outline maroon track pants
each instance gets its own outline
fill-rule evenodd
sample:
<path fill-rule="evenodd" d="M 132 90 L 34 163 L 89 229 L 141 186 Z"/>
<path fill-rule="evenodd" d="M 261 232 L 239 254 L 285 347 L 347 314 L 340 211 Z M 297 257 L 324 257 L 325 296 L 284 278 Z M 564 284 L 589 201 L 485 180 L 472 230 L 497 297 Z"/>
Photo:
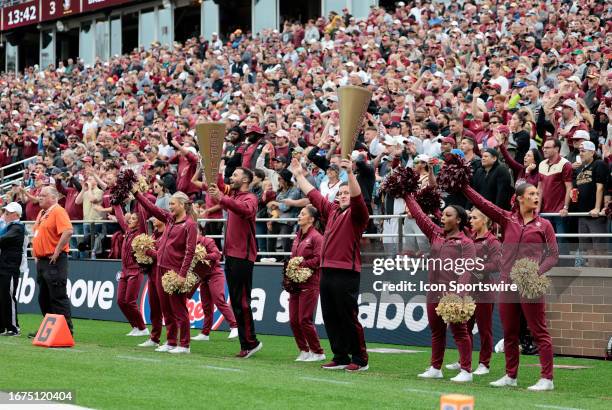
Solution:
<path fill-rule="evenodd" d="M 480 339 L 480 346 L 479 363 L 483 364 L 488 368 L 490 363 L 493 347 L 492 316 L 493 316 L 494 304 L 490 303 L 477 303 L 475 312 L 474 314 L 467 323 L 468 333 L 473 347 L 473 332 L 472 334 L 475 322 L 478 327 L 478 331 Z"/>
<path fill-rule="evenodd" d="M 159 344 L 163 323 L 163 318 L 160 299 L 157 284 L 157 276 L 159 276 L 159 270 L 156 265 L 151 271 L 148 278 L 148 288 L 150 312 L 150 319 L 152 327 L 150 339 Z"/>
<path fill-rule="evenodd" d="M 303 289 L 296 293 L 290 294 L 289 303 L 289 315 L 291 328 L 297 345 L 300 350 L 306 352 L 310 351 L 316 354 L 322 354 L 323 350 L 320 344 L 318 335 L 313 320 L 314 313 L 317 306 L 319 295 L 319 290 L 315 288 L 311 289 Z"/>
<path fill-rule="evenodd" d="M 545 303 L 501 303 L 499 307 L 501 319 L 504 331 L 504 349 L 506 361 L 506 373 L 509 377 L 516 378 L 518 373 L 519 361 L 520 352 L 519 351 L 520 316 L 521 309 L 527 321 L 527 325 L 538 347 L 540 364 L 541 364 L 541 377 L 551 380 L 553 379 L 553 355 L 552 340 L 546 325 L 545 310 Z"/>
<path fill-rule="evenodd" d="M 446 335 L 447 325 L 443 320 L 436 312 L 437 303 L 427 303 L 428 322 L 431 330 L 432 344 L 431 366 L 436 369 L 440 369 L 443 362 L 446 344 Z M 459 362 L 462 369 L 471 372 L 471 367 L 472 345 L 468 332 L 466 322 L 459 324 L 449 324 L 459 353 Z"/>
<path fill-rule="evenodd" d="M 187 295 L 183 293 L 171 295 L 165 292 L 162 286 L 162 277 L 167 271 L 164 269 L 160 269 L 160 274 L 156 279 L 157 290 L 161 304 L 162 313 L 166 324 L 167 336 L 167 344 L 171 346 L 177 346 L 177 340 L 180 331 L 180 347 L 189 347 L 190 339 L 190 324 L 187 306 Z"/>
<path fill-rule="evenodd" d="M 139 272 L 136 274 L 130 274 L 122 273 L 118 285 L 117 302 L 120 309 L 132 327 L 137 327 L 140 331 L 146 328 L 142 315 L 139 310 L 137 302 L 139 293 L 143 278 L 142 274 Z"/>
<path fill-rule="evenodd" d="M 231 308 L 228 304 L 225 298 L 225 279 L 223 274 L 217 274 L 206 278 L 200 285 L 200 298 L 204 314 L 204 325 L 202 330 L 202 334 L 209 335 L 213 325 L 213 320 L 214 306 L 217 306 L 218 310 L 222 313 L 224 317 L 228 322 L 230 328 L 237 328 L 236 320 L 233 312 Z"/>

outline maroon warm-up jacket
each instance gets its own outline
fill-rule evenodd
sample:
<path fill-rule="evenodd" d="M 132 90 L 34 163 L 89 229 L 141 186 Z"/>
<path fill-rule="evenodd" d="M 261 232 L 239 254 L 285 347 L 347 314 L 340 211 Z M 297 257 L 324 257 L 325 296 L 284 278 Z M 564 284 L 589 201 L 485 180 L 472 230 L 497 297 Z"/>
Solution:
<path fill-rule="evenodd" d="M 257 198 L 253 193 L 231 190 L 228 195 L 222 195 L 219 203 L 223 209 L 227 210 L 228 214 L 224 245 L 224 255 L 241 259 L 246 259 L 250 261 L 255 262 L 257 255 L 257 249 L 255 224 L 255 220 L 258 207 L 258 202 Z M 222 175 L 218 175 L 218 187 L 222 192 L 226 189 Z"/>
<path fill-rule="evenodd" d="M 473 241 L 464 232 L 459 232 L 451 236 L 447 236 L 444 229 L 434 223 L 422 210 L 412 195 L 406 195 L 405 200 L 408 209 L 416 223 L 428 239 L 431 245 L 429 259 L 452 260 L 454 264 L 461 260 L 471 260 L 470 264 L 475 264 L 476 260 L 476 253 Z M 447 284 L 452 281 L 463 283 L 470 283 L 472 274 L 470 271 L 461 272 L 456 269 L 444 269 L 445 263 L 439 264 L 433 263 L 428 272 L 429 283 L 442 283 Z"/>
<path fill-rule="evenodd" d="M 351 270 L 361 272 L 360 240 L 367 225 L 369 217 L 368 210 L 362 195 L 351 197 L 349 207 L 342 209 L 335 203 L 331 203 L 321 195 L 315 188 L 308 193 L 309 200 L 319 211 L 323 220 L 327 220 L 321 254 L 321 268 L 334 268 Z"/>
<path fill-rule="evenodd" d="M 497 238 L 489 231 L 488 231 L 483 237 L 473 238 L 476 253 L 476 257 L 483 259 L 484 268 L 477 273 L 488 274 L 500 271 L 501 255 L 501 244 Z"/>
<path fill-rule="evenodd" d="M 150 214 L 166 224 L 164 232 L 158 243 L 158 266 L 163 270 L 175 270 L 181 277 L 186 277 L 189 268 L 193 258 L 197 239 L 197 226 L 195 221 L 188 216 L 182 222 L 175 222 L 173 215 L 169 212 L 159 208 L 153 204 L 144 196 L 140 193 L 136 193 L 136 198 Z"/>
<path fill-rule="evenodd" d="M 206 260 L 209 261 L 210 265 L 200 264 L 196 265 L 195 271 L 200 277 L 209 278 L 215 275 L 223 275 L 223 271 L 220 266 L 221 254 L 215 243 L 214 239 L 202 236 L 198 236 L 197 243 L 205 247 L 207 253 Z"/>
<path fill-rule="evenodd" d="M 301 229 L 298 228 L 297 236 L 294 240 L 292 247 L 291 257 L 296 257 L 300 256 L 304 258 L 301 266 L 312 269 L 312 275 L 305 283 L 299 284 L 299 289 L 318 289 L 320 281 L 320 270 L 321 254 L 323 242 L 323 236 L 314 227 L 310 227 L 304 235 Z"/>
<path fill-rule="evenodd" d="M 125 276 L 136 275 L 140 274 L 140 267 L 135 258 L 132 246 L 133 239 L 139 235 L 146 232 L 145 225 L 140 224 L 136 229 L 130 229 L 126 222 L 122 208 L 117 205 L 113 205 L 114 213 L 121 228 L 124 233 L 124 237 L 121 248 L 122 271 Z"/>
<path fill-rule="evenodd" d="M 517 259 L 526 258 L 534 259 L 540 266 L 539 271 L 542 275 L 556 265 L 559 256 L 557 243 L 554 230 L 549 221 L 539 216 L 525 224 L 518 210 L 512 212 L 503 210 L 483 198 L 471 187 L 468 187 L 463 191 L 466 196 L 476 207 L 493 221 L 501 226 L 504 232 L 500 272 L 502 280 L 509 281 L 510 272 L 514 263 Z"/>

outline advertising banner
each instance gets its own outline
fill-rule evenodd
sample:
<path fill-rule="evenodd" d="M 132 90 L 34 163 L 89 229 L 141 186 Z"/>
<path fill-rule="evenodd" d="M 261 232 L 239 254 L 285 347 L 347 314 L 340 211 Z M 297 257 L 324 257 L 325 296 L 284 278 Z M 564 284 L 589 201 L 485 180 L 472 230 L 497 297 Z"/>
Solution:
<path fill-rule="evenodd" d="M 421 292 L 397 288 L 391 292 L 385 283 L 401 283 L 403 272 L 387 272 L 384 277 L 373 274 L 371 267 L 364 267 L 361 278 L 361 289 L 359 299 L 359 319 L 364 327 L 367 341 L 405 345 L 430 346 L 430 334 L 425 306 L 426 296 Z M 71 301 L 73 316 L 79 318 L 118 321 L 126 321 L 116 303 L 118 280 L 121 268 L 120 262 L 104 260 L 80 261 L 70 261 L 69 270 L 68 294 Z M 281 266 L 256 265 L 253 274 L 252 307 L 257 333 L 292 336 L 289 324 L 289 294 L 281 288 Z M 30 272 L 22 275 L 18 291 L 19 313 L 40 313 L 37 299 L 38 293 L 34 263 L 30 261 Z M 199 291 L 187 302 L 192 328 L 202 328 L 204 316 Z M 149 293 L 145 280 L 140 296 L 139 306 L 145 320 L 149 324 Z M 215 308 L 212 329 L 228 330 L 228 326 L 220 312 Z M 320 336 L 326 338 L 320 302 L 315 313 L 315 323 Z M 498 341 L 502 336 L 501 324 L 496 310 L 493 321 L 494 341 Z M 419 273 L 411 281 L 425 279 L 426 273 Z M 452 336 L 448 335 L 448 344 L 454 346 Z M 475 349 L 479 345 L 475 337 Z"/>

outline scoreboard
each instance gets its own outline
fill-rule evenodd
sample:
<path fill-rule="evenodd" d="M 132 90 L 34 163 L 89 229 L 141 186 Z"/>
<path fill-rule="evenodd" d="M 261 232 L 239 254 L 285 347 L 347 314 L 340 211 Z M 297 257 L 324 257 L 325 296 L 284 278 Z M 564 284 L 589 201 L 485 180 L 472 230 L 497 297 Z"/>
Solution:
<path fill-rule="evenodd" d="M 1 19 L 1 31 L 8 31 L 20 27 L 58 19 L 69 16 L 94 11 L 105 8 L 135 1 L 136 0 L 32 0 L 27 2 L 7 7 L 2 8 Z"/>

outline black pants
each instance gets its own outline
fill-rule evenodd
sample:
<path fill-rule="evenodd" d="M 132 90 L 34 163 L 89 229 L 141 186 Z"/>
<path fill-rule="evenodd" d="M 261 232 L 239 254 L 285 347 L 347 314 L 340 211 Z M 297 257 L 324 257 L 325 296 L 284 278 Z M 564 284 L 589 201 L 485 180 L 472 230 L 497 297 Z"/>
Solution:
<path fill-rule="evenodd" d="M 0 333 L 6 331 L 19 332 L 19 327 L 17 313 L 17 302 L 16 295 L 19 276 L 19 271 L 15 272 L 0 272 Z"/>
<path fill-rule="evenodd" d="M 71 311 L 70 302 L 66 290 L 68 271 L 68 258 L 66 253 L 61 253 L 55 264 L 51 264 L 49 258 L 40 258 L 36 264 L 37 272 L 37 282 L 39 286 L 39 305 L 43 316 L 47 314 L 60 314 L 64 316 L 71 332 L 73 331 L 73 325 L 71 319 Z"/>
<path fill-rule="evenodd" d="M 259 343 L 256 337 L 254 322 L 251 307 L 251 298 L 252 282 L 254 262 L 244 259 L 226 256 L 225 265 L 225 273 L 232 307 L 237 323 L 241 350 L 250 350 L 256 347 Z"/>
<path fill-rule="evenodd" d="M 368 359 L 363 328 L 358 319 L 358 306 L 357 301 L 359 293 L 360 279 L 360 273 L 351 270 L 330 268 L 323 268 L 320 285 L 321 305 L 326 332 L 334 355 L 333 361 L 339 364 L 345 365 L 352 362 L 361 366 L 367 365 Z"/>

